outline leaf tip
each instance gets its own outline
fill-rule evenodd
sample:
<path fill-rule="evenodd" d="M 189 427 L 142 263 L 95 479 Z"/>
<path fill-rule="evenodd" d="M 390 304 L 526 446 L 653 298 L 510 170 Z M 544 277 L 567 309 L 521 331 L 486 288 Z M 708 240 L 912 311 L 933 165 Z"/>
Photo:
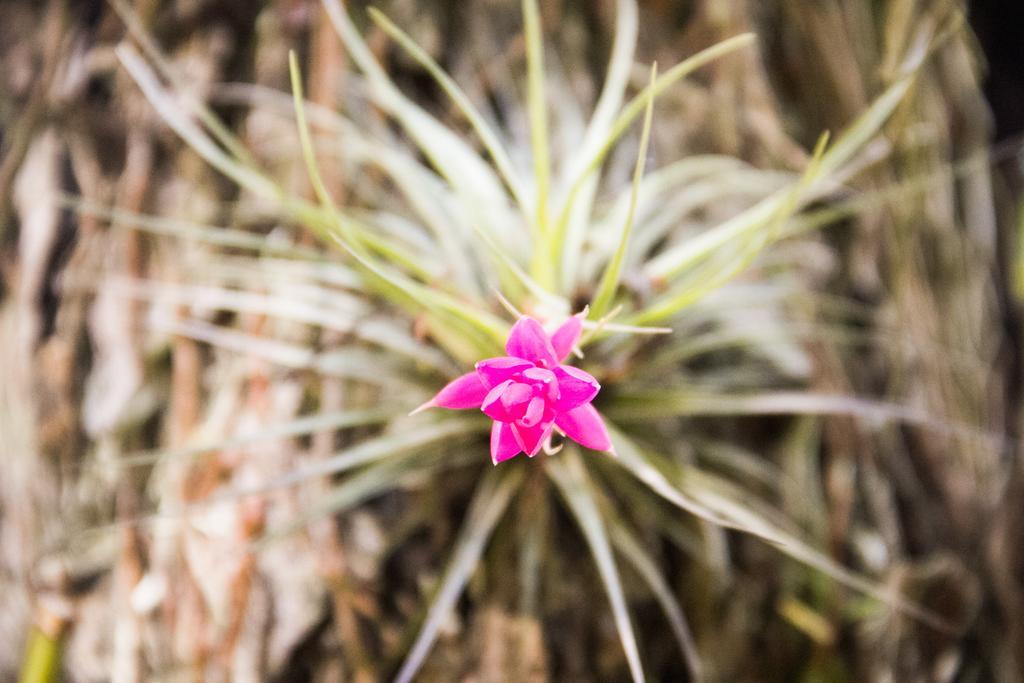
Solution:
<path fill-rule="evenodd" d="M 411 417 L 421 413 L 436 406 L 432 398 L 407 414 Z"/>

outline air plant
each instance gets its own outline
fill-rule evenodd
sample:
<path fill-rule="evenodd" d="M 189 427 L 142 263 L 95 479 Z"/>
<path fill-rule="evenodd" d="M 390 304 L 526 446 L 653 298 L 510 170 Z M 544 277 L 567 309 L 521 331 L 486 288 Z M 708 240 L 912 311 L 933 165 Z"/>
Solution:
<path fill-rule="evenodd" d="M 800 175 L 758 170 L 728 156 L 694 156 L 645 172 L 657 99 L 702 66 L 755 46 L 754 35 L 737 35 L 651 76 L 631 95 L 639 13 L 634 0 L 619 0 L 610 63 L 592 115 L 583 127 L 558 129 L 549 114 L 558 71 L 546 68 L 537 0 L 522 1 L 526 55 L 526 116 L 530 150 L 509 148 L 510 137 L 413 39 L 376 9 L 370 18 L 436 82 L 472 132 L 468 140 L 404 94 L 375 57 L 339 0 L 324 0 L 325 9 L 361 75 L 358 92 L 400 130 L 400 135 L 367 121 L 364 106 L 338 114 L 305 102 L 297 58 L 291 56 L 292 104 L 289 111 L 280 95 L 254 88 L 241 93 L 245 100 L 294 119 L 315 203 L 285 189 L 202 102 L 183 96 L 171 70 L 128 13 L 123 13 L 149 59 L 125 43 L 118 50 L 120 60 L 164 119 L 199 155 L 243 189 L 242 201 L 316 235 L 339 255 L 325 260 L 324 251 L 270 243 L 244 233 L 130 217 L 142 228 L 260 252 L 257 272 L 306 282 L 318 298 L 273 309 L 274 315 L 351 334 L 348 346 L 318 355 L 281 341 L 259 347 L 275 362 L 343 376 L 372 390 L 343 414 L 275 426 L 274 434 L 297 435 L 320 430 L 361 428 L 362 439 L 331 457 L 244 493 L 259 493 L 331 475 L 333 491 L 293 524 L 268 534 L 292 533 L 315 516 L 341 513 L 395 488 L 439 486 L 446 470 L 463 467 L 479 474 L 458 538 L 396 679 L 408 682 L 420 668 L 504 517 L 526 519 L 516 577 L 525 609 L 545 614 L 535 595 L 545 561 L 548 510 L 561 506 L 575 519 L 604 587 L 631 677 L 646 679 L 618 563 L 624 560 L 643 581 L 664 611 L 692 677 L 700 678 L 703 666 L 676 595 L 643 539 L 662 538 L 699 556 L 724 528 L 759 537 L 791 557 L 891 607 L 927 620 L 928 614 L 817 550 L 768 500 L 692 454 L 721 452 L 729 441 L 704 435 L 694 416 L 839 413 L 914 420 L 916 416 L 842 396 L 820 396 L 797 390 L 809 361 L 787 327 L 797 269 L 763 266 L 770 246 L 825 222 L 805 208 L 829 197 L 865 163 L 862 154 L 909 91 L 926 49 L 912 53 L 887 89 L 832 144 L 824 135 Z M 339 206 L 318 167 L 327 155 L 367 178 Z M 631 182 L 616 188 L 611 152 L 626 139 L 636 146 Z M 214 326 L 176 324 L 171 331 L 228 347 L 234 338 Z M 708 226 L 693 218 L 694 209 L 713 203 L 736 207 L 725 221 Z M 740 471 L 758 471 L 760 457 L 733 443 L 730 452 Z M 433 411 L 408 415 L 425 398 L 427 407 L 480 408 L 488 417 Z M 227 310 L 266 310 L 270 303 L 232 296 L 220 305 Z M 678 542 L 690 519 L 701 521 L 689 544 Z M 579 368 L 561 365 L 573 348 L 579 353 Z M 741 321 L 761 315 L 764 325 L 753 331 Z M 759 262 L 763 267 L 745 282 L 737 277 Z"/>

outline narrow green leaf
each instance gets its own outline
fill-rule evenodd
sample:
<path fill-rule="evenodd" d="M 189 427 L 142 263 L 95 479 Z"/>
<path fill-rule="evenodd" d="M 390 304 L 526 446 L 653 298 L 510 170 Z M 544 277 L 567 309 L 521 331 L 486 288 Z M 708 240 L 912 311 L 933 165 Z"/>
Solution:
<path fill-rule="evenodd" d="M 659 212 L 668 199 L 676 197 L 695 185 L 712 184 L 716 187 L 736 191 L 738 183 L 734 179 L 739 178 L 744 181 L 749 181 L 754 173 L 767 175 L 774 172 L 761 171 L 738 159 L 722 155 L 703 154 L 689 156 L 649 172 L 642 178 L 637 203 L 638 215 L 642 215 L 645 208 L 652 212 Z M 620 192 L 604 214 L 601 223 L 621 224 L 628 212 L 632 193 L 632 184 Z M 743 182 L 745 188 L 751 182 Z"/>
<path fill-rule="evenodd" d="M 442 470 L 464 465 L 472 459 L 479 461 L 478 454 L 467 448 L 454 452 L 447 448 L 443 458 L 433 458 L 428 462 L 422 463 L 424 452 L 414 451 L 374 463 L 336 484 L 325 494 L 303 505 L 299 515 L 285 523 L 266 532 L 254 545 L 260 547 L 288 537 L 319 519 L 347 511 L 389 491 L 403 488 L 406 481 L 418 481 L 421 486 L 427 486 Z"/>
<path fill-rule="evenodd" d="M 681 486 L 702 503 L 729 520 L 735 527 L 767 540 L 785 554 L 802 563 L 819 571 L 839 583 L 873 598 L 888 606 L 943 632 L 950 632 L 950 626 L 940 617 L 926 608 L 901 596 L 896 588 L 885 586 L 846 568 L 771 521 L 769 515 L 757 509 L 750 501 L 750 494 L 722 480 L 692 468 L 685 468 L 685 473 L 681 480 Z"/>
<path fill-rule="evenodd" d="M 339 0 L 321 0 L 328 16 L 353 60 L 368 79 L 370 87 L 368 93 L 375 103 L 394 118 L 423 152 L 434 168 L 449 182 L 476 220 L 489 226 L 497 234 L 501 234 L 501 230 L 494 230 L 496 219 L 507 215 L 502 210 L 507 204 L 507 195 L 491 167 L 481 159 L 474 149 L 451 130 L 403 95 L 374 57 L 373 53 L 361 37 Z M 500 227 L 508 227 L 507 222 L 501 222 Z"/>
<path fill-rule="evenodd" d="M 411 453 L 423 453 L 440 444 L 450 450 L 466 438 L 481 434 L 487 429 L 483 420 L 449 419 L 441 422 L 404 430 L 399 433 L 386 433 L 369 439 L 339 452 L 320 462 L 294 470 L 285 475 L 261 485 L 227 491 L 187 505 L 169 506 L 158 513 L 142 515 L 86 530 L 91 535 L 102 537 L 113 530 L 154 522 L 160 519 L 181 519 L 210 506 L 254 496 L 263 496 L 298 485 L 318 477 L 343 473 L 392 458 L 398 458 Z"/>
<path fill-rule="evenodd" d="M 125 0 L 110 0 L 113 8 L 125 24 L 133 38 L 138 42 L 147 58 L 154 64 L 159 74 L 166 80 L 180 93 L 188 93 L 188 88 L 185 79 L 179 76 L 170 61 L 163 53 L 152 37 L 151 33 L 143 24 L 138 15 Z M 204 102 L 186 94 L 183 99 L 184 105 L 191 109 L 218 142 L 232 155 L 244 165 L 253 166 L 254 162 L 244 143 L 234 135 L 231 131 Z"/>
<path fill-rule="evenodd" d="M 636 444 L 606 419 L 606 423 L 614 443 L 617 456 L 614 462 L 628 471 L 657 494 L 679 508 L 716 525 L 730 527 L 729 521 L 677 489 L 656 467 L 651 464 Z"/>
<path fill-rule="evenodd" d="M 243 188 L 258 196 L 277 200 L 281 194 L 278 187 L 264 175 L 230 156 L 209 137 L 183 110 L 178 99 L 163 88 L 152 70 L 134 48 L 123 42 L 115 48 L 116 55 L 147 98 L 167 124 L 201 157 L 215 168 Z"/>
<path fill-rule="evenodd" d="M 401 274 L 388 269 L 374 262 L 362 247 L 361 241 L 352 229 L 349 221 L 339 213 L 319 174 L 311 139 L 304 113 L 304 102 L 297 61 L 293 52 L 289 55 L 297 125 L 308 172 L 315 191 L 323 207 L 334 219 L 342 234 L 331 233 L 337 244 L 350 254 L 375 280 L 393 294 L 399 293 L 428 308 L 440 313 L 444 317 L 457 319 L 463 323 L 468 323 L 476 328 L 476 332 L 483 332 L 500 345 L 504 336 L 501 324 L 489 321 L 487 313 L 473 312 L 466 302 L 456 301 L 433 288 L 425 287 Z M 290 202 L 294 209 L 296 202 Z"/>
<path fill-rule="evenodd" d="M 291 49 L 288 56 L 290 77 L 299 139 L 309 179 L 316 195 L 324 210 L 337 217 L 336 224 L 341 233 L 341 240 L 347 252 L 362 252 L 362 243 L 351 227 L 350 223 L 338 216 L 338 209 L 326 186 L 320 173 L 307 121 L 305 116 L 302 80 L 295 51 Z"/>
<path fill-rule="evenodd" d="M 583 172 L 592 156 L 596 153 L 611 131 L 611 126 L 621 106 L 628 83 L 637 41 L 639 25 L 637 4 L 635 0 L 618 0 L 616 7 L 616 20 L 613 45 L 601 93 L 586 131 L 578 154 L 573 160 L 568 170 L 570 179 Z"/>
<path fill-rule="evenodd" d="M 134 279 L 113 275 L 100 284 L 101 289 L 116 290 L 119 294 L 136 299 L 179 303 L 182 307 L 200 303 L 202 308 L 242 313 L 253 313 L 349 333 L 356 332 L 365 316 L 370 315 L 373 310 L 368 302 L 356 296 L 313 285 L 300 286 L 297 282 L 284 285 L 273 294 L 196 283 L 191 285 L 140 279 Z M 78 281 L 69 278 L 69 289 L 77 289 Z"/>
<path fill-rule="evenodd" d="M 440 443 L 453 444 L 457 438 L 479 434 L 487 428 L 481 420 L 447 419 L 442 421 L 416 428 L 409 428 L 397 433 L 387 433 L 370 438 L 356 445 L 338 452 L 324 460 L 305 467 L 298 468 L 264 485 L 252 487 L 215 496 L 201 503 L 205 505 L 255 495 L 261 495 L 294 486 L 314 478 L 346 472 L 371 463 L 421 450 L 429 446 Z"/>
<path fill-rule="evenodd" d="M 125 455 L 117 459 L 116 464 L 120 467 L 151 465 L 165 459 L 193 457 L 216 451 L 235 449 L 251 444 L 256 444 L 278 439 L 292 438 L 318 432 L 324 432 L 383 423 L 397 416 L 394 412 L 378 409 L 345 411 L 301 417 L 275 425 L 259 431 L 218 440 L 208 440 L 177 448 L 136 452 Z"/>
<path fill-rule="evenodd" d="M 674 485 L 651 463 L 649 458 L 620 432 L 609 425 L 619 455 L 618 462 L 667 501 L 721 527 L 732 529 L 760 538 L 807 566 L 814 568 L 838 582 L 884 603 L 938 629 L 948 630 L 948 625 L 939 617 L 900 596 L 895 592 L 845 568 L 774 523 L 765 513 L 756 509 L 748 501 L 750 493 L 736 489 L 730 484 L 694 467 L 678 464 L 681 473 Z"/>
<path fill-rule="evenodd" d="M 258 195 L 272 199 L 295 217 L 306 220 L 308 227 L 323 227 L 319 214 L 303 202 L 283 195 L 274 183 L 258 172 L 230 158 L 205 135 L 181 110 L 172 96 L 162 89 L 151 70 L 130 46 L 120 45 L 117 49 L 118 56 L 145 94 L 167 123 L 205 160 L 240 185 Z M 349 236 L 349 240 L 343 239 L 334 231 L 322 229 L 322 234 L 349 252 L 393 299 L 406 297 L 416 304 L 438 311 L 456 325 L 462 327 L 469 338 L 474 340 L 478 353 L 501 345 L 504 337 L 503 325 L 492 316 L 480 311 L 475 311 L 463 301 L 459 301 L 386 270 L 368 260 L 355 245 L 350 243 L 352 232 L 349 224 L 335 210 L 336 227 Z M 310 175 L 317 175 L 314 163 Z M 301 120 L 299 129 L 306 128 Z"/>
<path fill-rule="evenodd" d="M 408 134 L 432 165 L 452 188 L 467 214 L 466 223 L 472 231 L 490 237 L 481 241 L 497 256 L 495 263 L 495 277 L 503 282 L 518 275 L 507 268 L 510 238 L 519 220 L 509 208 L 508 197 L 500 180 L 473 147 L 419 106 L 403 95 L 374 57 L 372 52 L 357 31 L 345 9 L 338 0 L 322 0 L 329 17 L 347 50 L 369 81 L 368 93 L 373 101 L 392 117 Z M 457 311 L 448 310 L 447 316 L 458 315 Z"/>
<path fill-rule="evenodd" d="M 466 583 L 479 561 L 488 540 L 522 481 L 522 468 L 501 467 L 490 469 L 484 476 L 475 493 L 450 561 L 431 602 L 426 617 L 417 637 L 395 679 L 396 683 L 410 683 L 427 657 L 441 627 L 464 588 Z"/>
<path fill-rule="evenodd" d="M 530 214 L 520 180 L 505 149 L 497 135 L 455 81 L 406 33 L 396 25 L 382 12 L 371 6 L 368 11 L 371 17 L 382 29 L 405 49 L 407 53 L 429 72 L 467 119 L 484 145 L 502 176 L 511 193 L 523 211 L 525 216 Z"/>
<path fill-rule="evenodd" d="M 531 143 L 533 157 L 536 191 L 534 219 L 539 239 L 545 239 L 547 227 L 547 205 L 550 188 L 550 166 L 545 87 L 543 36 L 541 27 L 537 0 L 522 0 L 522 8 L 527 59 L 527 103 L 529 115 Z"/>
<path fill-rule="evenodd" d="M 998 444 L 998 437 L 971 426 L 953 423 L 930 415 L 924 411 L 892 403 L 842 395 L 795 391 L 764 392 L 744 394 L 719 393 L 697 390 L 654 390 L 647 391 L 622 391 L 616 394 L 614 403 L 608 406 L 605 411 L 616 419 L 640 420 L 657 419 L 669 416 L 782 415 L 792 414 L 811 415 L 844 415 L 862 418 L 870 424 L 879 425 L 896 422 L 914 425 L 945 435 L 973 439 L 982 438 Z"/>
<path fill-rule="evenodd" d="M 602 90 L 578 151 L 564 168 L 562 182 L 566 186 L 562 194 L 572 186 L 572 180 L 582 174 L 592 156 L 598 152 L 603 141 L 609 134 L 615 117 L 621 106 L 629 81 L 639 31 L 638 8 L 635 0 L 617 0 L 614 39 Z M 551 240 L 551 258 L 560 272 L 559 286 L 563 292 L 572 291 L 576 279 L 585 228 L 591 215 L 599 181 L 597 174 L 590 174 L 573 196 L 571 205 L 567 205 L 564 197 L 556 200 L 556 205 L 565 207 L 566 226 L 557 225 Z"/>
<path fill-rule="evenodd" d="M 520 518 L 517 522 L 521 530 L 520 535 L 521 548 L 517 567 L 519 584 L 518 606 L 521 615 L 539 618 L 540 575 L 544 560 L 550 528 L 550 501 L 548 484 L 544 478 L 536 477 L 530 480 L 519 508 Z"/>
<path fill-rule="evenodd" d="M 474 353 L 462 359 L 467 362 L 478 360 L 479 355 L 493 352 L 503 345 L 508 326 L 495 316 L 439 289 L 416 281 L 405 274 L 378 262 L 369 255 L 351 248 L 328 227 L 320 223 L 321 234 L 348 252 L 360 267 L 370 286 L 376 289 L 414 314 L 422 314 L 423 308 L 464 336 L 474 349 Z M 316 225 L 310 221 L 320 217 L 307 209 L 303 212 L 308 225 Z M 302 210 L 293 206 L 292 211 Z"/>
<path fill-rule="evenodd" d="M 151 234 L 183 239 L 190 239 L 217 246 L 252 250 L 271 255 L 286 256 L 293 259 L 322 260 L 324 255 L 317 250 L 296 246 L 275 244 L 263 236 L 242 230 L 201 224 L 182 220 L 131 212 L 121 208 L 104 206 L 81 197 L 66 195 L 59 200 L 60 206 L 87 215 L 99 218 L 124 229 L 140 230 Z"/>
<path fill-rule="evenodd" d="M 177 335 L 216 346 L 231 351 L 263 359 L 287 368 L 312 370 L 327 376 L 358 380 L 370 384 L 386 387 L 391 391 L 401 391 L 415 394 L 418 390 L 410 375 L 408 366 L 389 355 L 356 346 L 347 346 L 321 352 L 307 346 L 243 332 L 236 328 L 217 325 L 199 319 L 159 320 L 152 325 L 153 329 L 164 333 Z"/>
<path fill-rule="evenodd" d="M 569 214 L 575 201 L 577 193 L 583 188 L 590 175 L 599 169 L 612 148 L 630 126 L 645 110 L 647 101 L 650 96 L 657 97 L 666 89 L 699 68 L 716 59 L 738 49 L 752 44 L 755 38 L 753 34 L 747 33 L 730 38 L 704 50 L 676 65 L 639 93 L 628 103 L 615 121 L 599 149 L 585 166 L 583 171 L 573 181 L 564 204 L 561 208 L 556 226 L 557 240 L 562 240 L 568 225 Z"/>
<path fill-rule="evenodd" d="M 466 225 L 466 212 L 460 211 L 460 196 L 455 188 L 434 170 L 421 163 L 418 159 L 332 109 L 307 101 L 304 106 L 308 120 L 327 133 L 313 139 L 319 151 L 333 153 L 342 161 L 374 167 L 384 172 L 406 198 L 411 209 L 434 234 L 445 253 L 444 264 L 458 274 L 452 284 L 460 292 L 478 288 L 470 273 L 468 251 L 478 251 L 476 241 L 466 239 L 472 232 Z M 242 105 L 294 120 L 295 112 L 292 97 L 262 86 L 247 84 L 230 84 L 217 92 L 218 101 L 228 105 Z M 282 152 L 289 158 L 294 152 L 290 146 Z M 502 253 L 510 251 L 506 243 Z"/>
<path fill-rule="evenodd" d="M 664 252 L 647 263 L 645 274 L 654 282 L 666 281 L 702 258 L 744 236 L 762 229 L 772 221 L 791 200 L 793 188 L 785 188 L 744 212 L 713 229 Z M 822 181 L 848 161 L 874 136 L 900 103 L 913 82 L 912 77 L 906 77 L 893 85 L 884 93 L 840 136 L 829 150 L 824 153 L 813 174 L 796 183 L 805 183 L 806 190 L 802 194 L 806 197 L 812 197 Z"/>
<path fill-rule="evenodd" d="M 649 87 L 640 144 L 634 170 L 629 206 L 625 222 L 622 228 L 616 251 L 607 266 L 591 305 L 593 316 L 599 318 L 606 313 L 615 296 L 621 276 L 622 265 L 626 255 L 635 217 L 639 190 L 644 171 L 652 121 L 654 100 L 654 88 Z M 652 86 L 657 80 L 657 62 L 651 66 L 650 82 Z"/>
<path fill-rule="evenodd" d="M 547 471 L 561 492 L 570 510 L 576 519 L 590 548 L 610 601 L 616 624 L 633 680 L 637 683 L 642 683 L 645 679 L 635 636 L 629 616 L 622 583 L 618 573 L 603 519 L 595 499 L 592 485 L 587 476 L 578 451 L 570 446 L 563 454 L 547 461 Z"/>
<path fill-rule="evenodd" d="M 821 175 L 821 169 L 829 136 L 826 132 L 820 137 L 805 171 L 795 184 L 786 190 L 770 216 L 766 216 L 763 224 L 752 227 L 748 234 L 737 236 L 735 243 L 725 256 L 727 262 L 723 266 L 710 262 L 670 293 L 663 296 L 630 318 L 630 322 L 637 324 L 656 322 L 670 317 L 726 283 L 748 267 L 766 246 L 783 234 L 783 226 L 798 208 L 803 196 Z"/>
<path fill-rule="evenodd" d="M 648 586 L 664 612 L 679 646 L 689 672 L 690 680 L 697 683 L 703 680 L 703 667 L 690 629 L 682 609 L 671 588 L 655 562 L 636 539 L 636 533 L 627 529 L 621 522 L 611 525 L 611 538 L 614 545 L 633 567 Z"/>

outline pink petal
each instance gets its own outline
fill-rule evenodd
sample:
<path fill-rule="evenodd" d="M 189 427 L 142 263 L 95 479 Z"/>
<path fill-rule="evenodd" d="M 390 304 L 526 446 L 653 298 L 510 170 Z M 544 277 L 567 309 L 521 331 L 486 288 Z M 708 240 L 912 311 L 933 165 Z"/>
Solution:
<path fill-rule="evenodd" d="M 553 402 L 553 406 L 556 411 L 563 412 L 569 411 L 589 402 L 596 396 L 600 389 L 599 383 L 589 373 L 571 366 L 557 366 L 553 371 L 558 381 L 559 393 L 558 399 Z"/>
<path fill-rule="evenodd" d="M 509 425 L 519 447 L 531 458 L 536 455 L 552 432 L 554 424 L 550 421 L 535 425 L 531 427 L 526 426 L 521 423 L 513 423 Z"/>
<path fill-rule="evenodd" d="M 553 372 L 544 368 L 531 368 L 522 374 L 523 378 L 535 382 L 540 382 L 540 385 L 536 384 L 534 386 L 538 389 L 551 401 L 557 399 L 559 394 L 558 389 L 558 379 Z"/>
<path fill-rule="evenodd" d="M 425 406 L 430 407 L 440 407 L 452 409 L 462 409 L 479 408 L 487 394 L 488 390 L 474 371 L 461 376 L 448 384 Z"/>
<path fill-rule="evenodd" d="M 507 355 L 528 360 L 543 366 L 554 367 L 557 363 L 554 350 L 546 333 L 538 322 L 532 318 L 525 316 L 519 319 L 511 329 L 506 345 Z"/>
<path fill-rule="evenodd" d="M 528 427 L 532 427 L 539 423 L 544 416 L 546 404 L 543 398 L 538 396 L 531 399 L 525 412 L 520 421 L 523 426 Z"/>
<path fill-rule="evenodd" d="M 570 353 L 580 338 L 584 313 L 580 313 L 567 319 L 551 336 L 551 342 L 556 355 L 559 361 L 563 361 Z"/>
<path fill-rule="evenodd" d="M 496 420 L 509 421 L 505 413 L 505 409 L 500 400 L 502 393 L 512 384 L 512 380 L 507 380 L 489 390 L 482 402 L 481 408 L 484 413 Z"/>
<path fill-rule="evenodd" d="M 504 422 L 510 422 L 520 418 L 525 412 L 528 404 L 533 394 L 532 389 L 529 385 L 507 380 L 489 391 L 483 401 L 481 407 L 484 413 L 496 420 Z"/>
<path fill-rule="evenodd" d="M 556 378 L 552 371 L 544 368 L 536 367 L 531 367 L 522 373 L 524 378 L 531 380 L 546 383 L 554 382 Z"/>
<path fill-rule="evenodd" d="M 597 411 L 591 404 L 587 403 L 575 409 L 557 416 L 554 423 L 571 439 L 590 449 L 601 451 L 613 451 L 612 444 L 603 420 Z"/>
<path fill-rule="evenodd" d="M 534 367 L 533 363 L 524 359 L 512 357 L 496 357 L 481 361 L 476 364 L 476 371 L 484 385 L 489 389 L 504 381 L 512 378 L 515 374 Z"/>
<path fill-rule="evenodd" d="M 522 372 L 523 378 L 535 382 L 539 382 L 545 387 L 543 392 L 550 401 L 558 399 L 560 394 L 559 387 L 556 375 L 550 370 L 544 368 L 534 367 Z"/>
<path fill-rule="evenodd" d="M 513 381 L 507 389 L 502 393 L 501 402 L 508 410 L 513 411 L 520 408 L 525 412 L 527 406 L 533 395 L 533 389 L 530 385 Z"/>
<path fill-rule="evenodd" d="M 500 462 L 510 459 L 520 453 L 521 449 L 517 442 L 509 425 L 501 422 L 495 421 L 492 426 L 490 445 L 492 458 L 492 462 L 496 465 Z"/>

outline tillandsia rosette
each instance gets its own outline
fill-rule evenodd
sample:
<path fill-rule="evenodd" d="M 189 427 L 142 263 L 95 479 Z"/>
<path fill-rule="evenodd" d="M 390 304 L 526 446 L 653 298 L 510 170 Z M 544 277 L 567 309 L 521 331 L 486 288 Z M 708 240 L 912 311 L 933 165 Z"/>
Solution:
<path fill-rule="evenodd" d="M 406 682 L 416 675 L 509 507 L 558 500 L 571 514 L 593 556 L 633 680 L 645 678 L 616 558 L 626 558 L 659 600 L 694 678 L 701 669 L 680 607 L 654 559 L 636 539 L 653 536 L 678 540 L 677 517 L 663 514 L 662 507 L 763 539 L 795 559 L 906 613 L 921 610 L 837 563 L 779 521 L 781 514 L 680 451 L 678 433 L 632 433 L 624 422 L 772 412 L 823 412 L 802 396 L 690 390 L 692 375 L 680 369 L 710 341 L 674 334 L 661 346 L 643 341 L 666 332 L 727 332 L 709 343 L 729 348 L 728 363 L 737 366 L 750 359 L 750 372 L 724 389 L 747 388 L 750 377 L 773 389 L 765 366 L 800 366 L 762 335 L 741 331 L 722 307 L 699 308 L 706 296 L 724 293 L 737 305 L 778 300 L 775 289 L 729 290 L 733 279 L 774 243 L 829 222 L 820 216 L 803 221 L 801 213 L 856 171 L 858 158 L 909 91 L 926 50 L 913 51 L 878 98 L 830 146 L 824 136 L 799 174 L 765 174 L 738 159 L 715 156 L 687 158 L 645 175 L 655 99 L 695 70 L 753 43 L 751 34 L 734 36 L 650 77 L 629 99 L 638 33 L 638 6 L 633 0 L 619 0 L 609 69 L 590 121 L 564 132 L 555 146 L 548 126 L 574 117 L 549 117 L 548 107 L 559 105 L 544 60 L 537 0 L 523 0 L 527 98 L 509 119 L 528 123 L 529 141 L 510 154 L 508 139 L 429 54 L 378 10 L 371 19 L 431 76 L 476 136 L 472 143 L 401 91 L 338 0 L 323 3 L 360 76 L 354 108 L 340 115 L 316 108 L 317 123 L 343 140 L 311 131 L 297 57 L 291 59 L 294 122 L 315 201 L 286 191 L 197 99 L 176 94 L 133 47 L 120 45 L 118 57 L 168 123 L 204 159 L 244 189 L 243 198 L 309 230 L 343 253 L 328 266 L 320 256 L 305 262 L 324 281 L 343 284 L 356 312 L 340 326 L 373 351 L 337 361 L 350 378 L 375 386 L 379 410 L 388 391 L 408 391 L 426 407 L 481 412 L 490 419 L 490 455 L 494 465 L 547 450 L 552 458 L 487 467 L 478 478 L 454 551 L 397 678 Z M 337 490 L 323 508 L 333 513 L 348 509 L 409 479 L 432 486 L 454 462 L 486 465 L 486 421 L 448 415 L 409 419 L 406 404 L 400 412 L 349 416 L 370 437 L 321 463 L 283 478 L 285 487 L 329 473 Z M 318 169 L 319 145 L 329 145 L 361 180 L 357 208 L 337 205 Z M 602 203 L 611 151 L 641 121 L 637 154 L 613 177 L 632 177 L 614 200 Z M 591 373 L 566 362 L 575 350 L 590 355 L 597 359 L 589 368 L 617 392 L 601 395 L 602 416 L 592 404 L 603 388 Z M 724 203 L 734 210 L 718 224 L 685 220 L 696 209 L 712 216 Z M 281 357 L 319 369 L 329 364 L 300 348 Z M 535 544 L 521 562 L 527 585 L 540 571 Z M 361 110 L 375 107 L 402 136 L 374 121 Z M 499 298 L 516 314 L 511 326 L 495 312 Z M 772 333 L 785 337 L 786 319 L 771 313 Z M 576 444 L 617 457 L 582 458 Z M 323 311 L 286 311 L 321 323 Z M 384 311 L 389 320 L 363 324 L 370 311 Z M 251 235 L 234 235 L 233 245 L 251 246 Z M 563 77 L 557 97 L 574 97 Z M 207 327 L 194 328 L 203 339 L 218 339 Z M 150 61 L 162 70 L 165 61 L 150 53 Z M 532 172 L 516 163 L 531 157 Z M 210 244 L 230 244 L 218 233 Z M 734 193 L 738 177 L 750 183 Z M 832 401 L 840 413 L 852 404 Z M 116 0 L 132 27 L 132 15 Z"/>

